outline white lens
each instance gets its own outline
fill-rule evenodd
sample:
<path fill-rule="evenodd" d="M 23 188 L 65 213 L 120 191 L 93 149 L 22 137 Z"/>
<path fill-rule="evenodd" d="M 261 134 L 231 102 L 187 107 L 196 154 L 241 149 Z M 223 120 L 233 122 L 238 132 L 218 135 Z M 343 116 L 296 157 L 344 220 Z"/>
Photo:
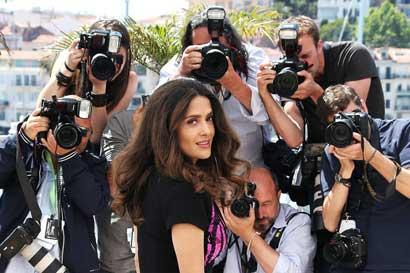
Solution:
<path fill-rule="evenodd" d="M 293 29 L 281 29 L 279 32 L 279 38 L 282 39 L 296 39 L 297 37 L 297 31 Z"/>
<path fill-rule="evenodd" d="M 78 115 L 79 118 L 81 118 L 85 119 L 90 117 L 91 111 L 91 102 L 88 100 L 87 100 L 84 99 L 80 101 L 80 107 Z"/>
<path fill-rule="evenodd" d="M 225 18 L 225 11 L 223 9 L 219 8 L 214 8 L 216 9 L 208 9 L 207 14 L 208 19 L 215 20 L 221 19 L 220 20 Z"/>
<path fill-rule="evenodd" d="M 112 53 L 118 53 L 120 47 L 121 39 L 122 36 L 121 33 L 115 31 L 111 31 L 110 34 L 109 44 L 108 51 Z"/>

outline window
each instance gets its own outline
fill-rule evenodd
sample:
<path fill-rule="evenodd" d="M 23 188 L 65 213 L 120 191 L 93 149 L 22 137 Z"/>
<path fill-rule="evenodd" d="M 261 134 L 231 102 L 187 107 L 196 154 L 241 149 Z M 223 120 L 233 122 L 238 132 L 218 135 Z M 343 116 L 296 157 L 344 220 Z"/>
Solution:
<path fill-rule="evenodd" d="M 16 75 L 16 86 L 21 86 L 22 84 L 22 79 L 21 75 Z"/>
<path fill-rule="evenodd" d="M 24 75 L 24 84 L 25 86 L 29 86 L 30 84 L 30 76 L 28 75 Z"/>
<path fill-rule="evenodd" d="M 386 67 L 386 79 L 391 79 L 391 68 L 390 67 Z"/>
<path fill-rule="evenodd" d="M 386 109 L 389 109 L 390 107 L 390 101 L 388 98 L 385 102 L 386 106 Z"/>
<path fill-rule="evenodd" d="M 400 83 L 397 88 L 398 91 L 401 91 L 402 89 L 402 85 Z"/>
<path fill-rule="evenodd" d="M 390 89 L 391 87 L 390 83 L 386 83 L 386 92 L 390 92 Z"/>
<path fill-rule="evenodd" d="M 33 86 L 37 86 L 37 80 L 36 75 L 31 75 L 31 84 L 29 85 Z"/>

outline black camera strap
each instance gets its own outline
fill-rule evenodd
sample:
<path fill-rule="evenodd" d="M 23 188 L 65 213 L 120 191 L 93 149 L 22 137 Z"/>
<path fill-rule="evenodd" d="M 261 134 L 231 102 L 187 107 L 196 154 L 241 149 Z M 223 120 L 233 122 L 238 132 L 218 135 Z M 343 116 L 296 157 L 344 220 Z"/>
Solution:
<path fill-rule="evenodd" d="M 16 170 L 19 182 L 24 195 L 25 200 L 30 211 L 33 219 L 40 223 L 42 215 L 42 213 L 37 202 L 35 193 L 33 189 L 33 184 L 37 181 L 32 181 L 35 179 L 31 179 L 32 184 L 28 179 L 24 162 L 23 163 L 23 158 L 21 154 L 21 150 L 19 140 L 17 136 L 16 147 Z"/>

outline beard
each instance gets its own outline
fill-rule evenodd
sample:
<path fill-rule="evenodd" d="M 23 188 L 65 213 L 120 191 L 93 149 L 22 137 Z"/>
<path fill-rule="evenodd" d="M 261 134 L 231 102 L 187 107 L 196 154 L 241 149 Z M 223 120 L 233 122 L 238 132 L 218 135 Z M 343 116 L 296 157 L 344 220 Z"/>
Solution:
<path fill-rule="evenodd" d="M 263 234 L 267 232 L 270 227 L 271 227 L 275 220 L 274 218 L 264 217 L 260 219 L 256 219 L 254 226 L 255 230 Z"/>

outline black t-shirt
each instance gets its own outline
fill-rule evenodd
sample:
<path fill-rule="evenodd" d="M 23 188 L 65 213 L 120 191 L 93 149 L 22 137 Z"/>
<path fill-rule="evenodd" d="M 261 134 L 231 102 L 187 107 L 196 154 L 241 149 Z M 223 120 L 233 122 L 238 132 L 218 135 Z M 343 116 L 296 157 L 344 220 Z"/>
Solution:
<path fill-rule="evenodd" d="M 172 241 L 171 230 L 173 225 L 181 223 L 193 224 L 205 232 L 204 253 L 205 268 L 206 272 L 211 269 L 216 259 L 223 251 L 227 245 L 227 237 L 225 227 L 218 209 L 211 200 L 210 196 L 206 193 L 196 193 L 190 183 L 175 180 L 167 177 L 161 176 L 155 173 L 151 175 L 143 203 L 143 213 L 144 221 L 138 230 L 138 254 L 141 273 L 179 272 L 177 260 Z"/>
<path fill-rule="evenodd" d="M 325 64 L 324 73 L 319 83 L 323 89 L 336 84 L 343 84 L 349 81 L 355 81 L 367 78 L 371 78 L 371 82 L 366 103 L 370 115 L 374 118 L 384 118 L 385 112 L 383 91 L 377 69 L 373 59 L 366 47 L 359 43 L 353 42 L 340 42 L 338 43 L 329 44 L 325 43 L 323 50 L 324 52 Z"/>
<path fill-rule="evenodd" d="M 330 86 L 338 84 L 343 84 L 349 81 L 355 81 L 367 78 L 371 78 L 371 82 L 366 103 L 370 115 L 374 118 L 384 118 L 385 112 L 383 91 L 374 60 L 366 48 L 361 44 L 353 42 L 340 42 L 338 43 L 325 43 L 323 49 L 325 61 L 324 73 L 318 83 L 324 90 Z M 305 112 L 305 116 L 308 122 L 308 143 L 316 143 L 325 142 L 324 137 L 324 131 L 327 125 L 320 119 L 316 111 L 317 105 L 309 98 L 302 101 Z"/>
<path fill-rule="evenodd" d="M 335 268 L 334 272 L 342 273 L 349 272 L 373 272 L 377 273 L 398 272 L 410 272 L 410 261 L 409 257 L 410 249 L 410 235 L 409 231 L 410 221 L 410 199 L 396 191 L 391 196 L 387 196 L 383 201 L 374 201 L 366 189 L 360 184 L 359 179 L 362 175 L 361 169 L 357 165 L 351 179 L 351 188 L 349 191 L 348 210 L 357 222 L 357 226 L 366 239 L 368 244 L 367 248 L 368 252 L 367 263 L 363 270 L 347 270 L 340 268 Z M 384 155 L 392 158 L 406 168 L 410 166 L 410 120 L 382 120 L 376 119 L 375 122 L 380 134 L 380 150 Z M 322 162 L 321 183 L 324 194 L 327 196 L 334 185 L 335 175 L 340 170 L 340 163 L 335 157 L 326 151 Z M 384 197 L 389 184 L 378 172 L 374 171 L 369 174 L 369 180 L 376 193 Z"/>

